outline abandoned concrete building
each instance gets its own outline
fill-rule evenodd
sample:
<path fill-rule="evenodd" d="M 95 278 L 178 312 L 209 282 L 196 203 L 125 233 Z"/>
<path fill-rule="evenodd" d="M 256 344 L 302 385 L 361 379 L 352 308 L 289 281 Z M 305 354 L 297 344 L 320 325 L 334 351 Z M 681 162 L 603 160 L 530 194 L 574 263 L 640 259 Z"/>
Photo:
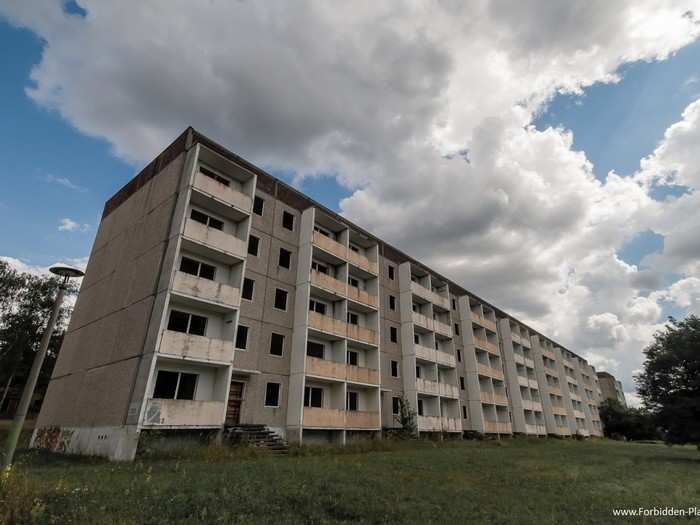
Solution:
<path fill-rule="evenodd" d="M 290 442 L 325 440 L 341 443 L 372 436 L 399 426 L 396 415 L 404 398 L 415 412 L 420 435 L 462 435 L 602 436 L 598 407 L 602 392 L 595 369 L 579 356 L 195 131 L 190 127 L 106 203 L 74 312 L 36 425 L 32 445 L 71 453 L 92 454 L 122 460 L 134 458 L 141 432 L 153 429 L 220 429 L 245 425 L 262 425 Z"/>

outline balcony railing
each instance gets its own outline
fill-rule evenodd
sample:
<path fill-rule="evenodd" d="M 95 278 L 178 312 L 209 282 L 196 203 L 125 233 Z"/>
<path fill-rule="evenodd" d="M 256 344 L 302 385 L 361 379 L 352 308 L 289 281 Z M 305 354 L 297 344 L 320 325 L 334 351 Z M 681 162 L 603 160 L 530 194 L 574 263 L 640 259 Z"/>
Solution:
<path fill-rule="evenodd" d="M 449 309 L 449 299 L 425 287 L 414 281 L 411 281 L 411 289 L 412 293 L 422 298 L 427 301 L 442 307 L 447 310 Z"/>
<path fill-rule="evenodd" d="M 345 410 L 310 407 L 304 407 L 303 412 L 303 426 L 307 427 L 328 428 L 345 428 Z"/>
<path fill-rule="evenodd" d="M 377 429 L 381 427 L 379 412 L 371 411 L 346 411 L 345 427 L 355 429 Z"/>
<path fill-rule="evenodd" d="M 525 358 L 520 354 L 515 352 L 513 354 L 514 362 L 518 364 L 524 365 Z"/>
<path fill-rule="evenodd" d="M 369 306 L 373 308 L 377 308 L 378 304 L 378 300 L 376 296 L 370 294 L 366 291 L 350 285 L 348 285 L 347 292 L 347 297 L 352 300 Z"/>
<path fill-rule="evenodd" d="M 192 335 L 175 331 L 165 330 L 163 333 L 159 349 L 159 353 L 180 358 L 202 361 L 211 361 L 227 363 L 232 363 L 234 355 L 234 346 L 232 341 L 211 338 L 203 336 Z"/>
<path fill-rule="evenodd" d="M 438 432 L 442 430 L 442 424 L 440 416 L 422 416 L 418 415 L 417 418 L 417 425 L 419 431 L 438 431 Z"/>
<path fill-rule="evenodd" d="M 247 253 L 247 246 L 246 242 L 234 236 L 217 229 L 209 227 L 191 219 L 187 219 L 185 224 L 184 237 L 234 257 L 241 259 L 245 258 Z"/>
<path fill-rule="evenodd" d="M 569 426 L 567 425 L 557 425 L 557 432 L 561 435 L 571 435 L 571 430 Z"/>
<path fill-rule="evenodd" d="M 309 311 L 309 326 L 315 329 L 343 338 L 347 337 L 347 325 L 344 321 L 328 316 L 320 314 L 316 312 Z"/>
<path fill-rule="evenodd" d="M 223 423 L 225 414 L 225 403 L 220 401 L 202 401 L 167 399 L 148 399 L 144 419 L 144 425 L 153 426 L 184 427 L 218 427 Z"/>
<path fill-rule="evenodd" d="M 561 389 L 559 386 L 553 385 L 548 385 L 548 390 L 550 394 L 552 394 L 560 396 L 562 395 Z"/>
<path fill-rule="evenodd" d="M 314 230 L 313 235 L 313 244 L 330 253 L 342 259 L 346 259 L 347 253 L 347 247 L 344 245 Z"/>
<path fill-rule="evenodd" d="M 227 186 L 199 172 L 195 176 L 193 185 L 195 189 L 229 205 L 237 208 L 249 214 L 251 210 L 252 201 L 251 197 L 233 187 Z"/>
<path fill-rule="evenodd" d="M 433 323 L 434 331 L 446 337 L 452 337 L 452 327 L 448 324 L 442 322 L 438 320 L 434 320 Z"/>
<path fill-rule="evenodd" d="M 581 410 L 574 409 L 573 412 L 574 417 L 578 419 L 585 419 L 585 415 L 584 412 L 580 411 Z"/>
<path fill-rule="evenodd" d="M 529 388 L 534 389 L 539 389 L 539 384 L 537 380 L 533 379 L 529 379 L 528 378 Z"/>
<path fill-rule="evenodd" d="M 486 433 L 512 433 L 511 424 L 508 422 L 500 422 L 485 420 L 484 423 L 484 428 Z"/>
<path fill-rule="evenodd" d="M 551 349 L 543 348 L 542 349 L 543 356 L 544 356 L 552 360 L 552 361 L 556 361 L 556 357 L 554 353 Z"/>
<path fill-rule="evenodd" d="M 351 339 L 365 343 L 371 345 L 377 345 L 377 339 L 375 331 L 365 327 L 351 324 L 347 324 L 347 337 Z"/>
<path fill-rule="evenodd" d="M 554 368 L 545 364 L 544 367 L 545 372 L 546 372 L 556 377 L 558 377 L 558 371 Z"/>
<path fill-rule="evenodd" d="M 472 319 L 478 324 L 494 332 L 497 332 L 497 327 L 496 322 L 491 320 L 472 312 Z"/>
<path fill-rule="evenodd" d="M 461 432 L 462 430 L 461 422 L 458 418 L 446 417 L 442 416 L 441 419 L 442 432 Z"/>
<path fill-rule="evenodd" d="M 435 362 L 437 359 L 437 351 L 433 349 L 420 345 L 414 343 L 415 355 L 416 353 L 416 358 L 425 360 L 426 361 Z"/>
<path fill-rule="evenodd" d="M 540 402 L 531 400 L 527 400 L 523 399 L 522 402 L 523 409 L 527 410 L 536 411 L 542 411 L 542 406 Z"/>
<path fill-rule="evenodd" d="M 444 383 L 440 382 L 439 385 L 439 391 L 440 395 L 444 397 L 457 398 L 459 397 L 459 389 L 454 385 L 448 383 Z"/>
<path fill-rule="evenodd" d="M 530 335 L 520 336 L 520 342 L 523 347 L 527 348 L 531 348 L 531 342 L 529 336 Z"/>
<path fill-rule="evenodd" d="M 438 382 L 424 379 L 420 378 L 416 378 L 416 387 L 419 393 L 433 395 L 440 395 L 440 387 Z"/>
<path fill-rule="evenodd" d="M 527 368 L 534 369 L 534 360 L 526 357 L 524 359 L 524 364 Z"/>
<path fill-rule="evenodd" d="M 345 296 L 347 287 L 345 283 L 329 275 L 319 272 L 315 270 L 311 270 L 310 279 L 313 285 L 326 290 Z"/>
<path fill-rule="evenodd" d="M 240 305 L 240 289 L 224 283 L 202 278 L 183 272 L 176 272 L 173 284 L 173 291 L 192 297 L 218 303 L 226 306 L 237 307 Z"/>
<path fill-rule="evenodd" d="M 438 364 L 448 367 L 456 367 L 456 360 L 455 356 L 446 352 L 440 351 L 436 351 L 436 356 Z"/>
<path fill-rule="evenodd" d="M 502 370 L 484 364 L 478 363 L 478 373 L 485 376 L 495 378 L 493 379 L 503 380 L 504 376 Z"/>
<path fill-rule="evenodd" d="M 414 324 L 428 330 L 433 330 L 434 328 L 433 324 L 433 320 L 424 315 L 417 312 L 412 312 L 412 319 Z"/>
<path fill-rule="evenodd" d="M 565 407 L 561 406 L 551 405 L 551 410 L 554 415 L 567 416 L 567 411 Z"/>
<path fill-rule="evenodd" d="M 529 387 L 529 383 L 527 378 L 520 375 L 518 375 L 518 384 L 521 386 L 525 387 Z"/>
<path fill-rule="evenodd" d="M 318 377 L 368 384 L 379 384 L 379 377 L 378 370 L 365 367 L 361 367 L 319 358 L 311 356 L 306 356 L 306 374 Z"/>
<path fill-rule="evenodd" d="M 475 337 L 474 341 L 476 346 L 481 349 L 495 355 L 501 356 L 497 345 L 489 342 L 489 341 Z"/>
<path fill-rule="evenodd" d="M 527 424 L 526 423 L 525 428 L 527 434 L 536 435 L 543 435 L 547 433 L 546 431 L 546 427 L 544 425 L 532 424 Z"/>
<path fill-rule="evenodd" d="M 347 260 L 351 263 L 360 268 L 370 273 L 374 274 L 378 274 L 378 263 L 371 261 L 365 256 L 350 249 L 348 249 L 347 254 Z"/>

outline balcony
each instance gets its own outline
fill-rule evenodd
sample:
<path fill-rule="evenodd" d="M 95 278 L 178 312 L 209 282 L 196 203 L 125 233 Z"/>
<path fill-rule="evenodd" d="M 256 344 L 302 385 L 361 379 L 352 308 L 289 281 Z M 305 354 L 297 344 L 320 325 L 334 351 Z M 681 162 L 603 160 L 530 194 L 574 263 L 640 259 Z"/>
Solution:
<path fill-rule="evenodd" d="M 439 394 L 444 397 L 459 398 L 459 389 L 454 385 L 448 383 L 444 383 L 440 382 L 439 385 Z"/>
<path fill-rule="evenodd" d="M 585 415 L 584 412 L 580 411 L 581 410 L 574 409 L 573 412 L 574 417 L 577 419 L 585 419 Z"/>
<path fill-rule="evenodd" d="M 555 385 L 548 385 L 548 390 L 550 394 L 552 394 L 560 396 L 562 395 L 561 389 L 559 386 Z"/>
<path fill-rule="evenodd" d="M 317 377 L 367 384 L 379 385 L 379 375 L 377 370 L 369 368 L 345 364 L 310 356 L 306 356 L 306 374 Z"/>
<path fill-rule="evenodd" d="M 520 341 L 521 345 L 526 348 L 531 348 L 531 342 L 529 336 L 521 336 Z"/>
<path fill-rule="evenodd" d="M 521 338 L 519 334 L 515 332 L 511 332 L 511 339 L 513 343 L 521 344 Z"/>
<path fill-rule="evenodd" d="M 495 433 L 499 434 L 512 433 L 511 424 L 508 422 L 500 422 L 485 420 L 484 423 L 484 428 L 486 433 Z"/>
<path fill-rule="evenodd" d="M 333 277 L 315 270 L 311 270 L 310 280 L 312 285 L 313 285 L 339 295 L 346 296 L 346 283 L 343 282 Z"/>
<path fill-rule="evenodd" d="M 524 357 L 524 364 L 527 368 L 534 369 L 534 360 L 531 359 L 526 357 L 525 359 Z"/>
<path fill-rule="evenodd" d="M 499 380 L 503 380 L 504 378 L 503 371 L 497 368 L 492 367 L 489 365 L 478 363 L 478 373 L 484 376 L 490 377 Z"/>
<path fill-rule="evenodd" d="M 524 363 L 525 359 L 521 354 L 514 352 L 513 354 L 514 362 L 516 363 L 524 366 Z"/>
<path fill-rule="evenodd" d="M 309 319 L 309 326 L 314 329 L 343 338 L 347 337 L 347 326 L 345 322 L 326 315 L 319 314 L 316 312 L 308 311 Z"/>
<path fill-rule="evenodd" d="M 378 263 L 370 261 L 367 257 L 350 249 L 347 252 L 347 260 L 354 265 L 372 274 L 377 275 L 378 273 Z"/>
<path fill-rule="evenodd" d="M 347 324 L 347 337 L 356 341 L 362 342 L 366 344 L 376 346 L 377 344 L 377 339 L 375 331 L 359 325 Z"/>
<path fill-rule="evenodd" d="M 433 331 L 434 327 L 433 326 L 433 320 L 424 315 L 414 311 L 412 314 L 412 319 L 414 324 L 427 330 Z"/>
<path fill-rule="evenodd" d="M 580 402 L 582 401 L 580 396 L 576 393 L 572 391 L 570 391 L 569 394 L 569 396 L 571 400 Z"/>
<path fill-rule="evenodd" d="M 551 349 L 543 348 L 542 349 L 543 356 L 553 361 L 556 361 L 556 357 L 554 353 Z"/>
<path fill-rule="evenodd" d="M 431 395 L 435 395 L 436 396 L 440 394 L 440 385 L 438 382 L 427 380 L 420 378 L 416 378 L 416 387 L 419 393 Z"/>
<path fill-rule="evenodd" d="M 532 435 L 544 435 L 548 432 L 546 432 L 546 428 L 544 425 L 530 424 L 526 424 L 525 427 L 526 433 Z"/>
<path fill-rule="evenodd" d="M 568 436 L 572 435 L 571 434 L 571 430 L 568 425 L 557 425 L 557 430 L 558 434 Z"/>
<path fill-rule="evenodd" d="M 554 415 L 565 416 L 567 416 L 567 411 L 565 407 L 561 406 L 552 405 L 551 410 Z"/>
<path fill-rule="evenodd" d="M 524 387 L 529 388 L 529 383 L 527 378 L 522 376 L 518 375 L 518 382 L 519 386 L 523 386 Z"/>
<path fill-rule="evenodd" d="M 485 340 L 475 337 L 474 342 L 477 347 L 494 355 L 501 356 L 497 345 L 489 342 L 490 341 Z"/>
<path fill-rule="evenodd" d="M 451 338 L 452 336 L 452 328 L 450 325 L 434 319 L 433 323 L 434 331 L 446 337 Z"/>
<path fill-rule="evenodd" d="M 232 363 L 234 356 L 234 346 L 232 341 L 217 339 L 167 330 L 166 329 L 163 333 L 159 349 L 160 354 L 186 359 L 227 363 Z"/>
<path fill-rule="evenodd" d="M 375 309 L 378 307 L 378 300 L 376 296 L 370 294 L 366 291 L 350 285 L 348 285 L 347 291 L 347 295 L 348 299 L 358 302 L 371 307 Z"/>
<path fill-rule="evenodd" d="M 455 356 L 446 352 L 436 351 L 437 363 L 442 366 L 454 368 L 456 365 L 456 360 Z"/>
<path fill-rule="evenodd" d="M 226 204 L 237 208 L 249 214 L 252 206 L 252 201 L 251 197 L 243 193 L 232 187 L 223 184 L 199 172 L 195 176 L 193 185 L 196 190 Z"/>
<path fill-rule="evenodd" d="M 444 297 L 433 291 L 425 287 L 414 281 L 411 281 L 411 292 L 415 295 L 425 300 L 441 307 L 448 311 L 450 306 L 448 297 Z"/>
<path fill-rule="evenodd" d="M 422 416 L 418 415 L 417 418 L 417 426 L 419 431 L 426 432 L 436 431 L 438 432 L 442 431 L 442 425 L 441 418 L 437 416 Z"/>
<path fill-rule="evenodd" d="M 345 418 L 345 427 L 353 429 L 378 429 L 381 427 L 381 423 L 379 415 L 379 412 L 367 411 L 346 411 Z"/>
<path fill-rule="evenodd" d="M 184 237 L 195 242 L 238 259 L 245 259 L 247 252 L 247 246 L 246 242 L 234 236 L 217 229 L 210 227 L 188 218 L 185 224 Z"/>
<path fill-rule="evenodd" d="M 309 407 L 303 407 L 303 427 L 330 428 L 336 428 L 341 429 L 345 427 L 345 410 Z"/>
<path fill-rule="evenodd" d="M 590 437 L 591 434 L 589 430 L 585 428 L 578 428 L 577 430 L 577 434 L 584 437 Z"/>
<path fill-rule="evenodd" d="M 314 230 L 313 235 L 313 244 L 317 246 L 325 251 L 330 253 L 341 259 L 345 260 L 347 255 L 347 250 L 346 246 Z"/>
<path fill-rule="evenodd" d="M 534 389 L 539 389 L 539 383 L 534 379 L 528 379 L 529 388 Z"/>
<path fill-rule="evenodd" d="M 570 375 L 568 374 L 566 374 L 566 378 L 568 383 L 576 385 L 578 385 L 578 383 L 576 379 Z"/>
<path fill-rule="evenodd" d="M 497 327 L 496 322 L 481 316 L 472 312 L 472 320 L 481 326 L 490 330 L 493 332 L 497 332 Z"/>
<path fill-rule="evenodd" d="M 540 402 L 531 400 L 527 400 L 523 399 L 522 401 L 522 405 L 524 410 L 538 411 L 542 411 L 542 406 Z"/>
<path fill-rule="evenodd" d="M 144 425 L 170 427 L 218 427 L 223 424 L 225 412 L 225 403 L 220 401 L 204 401 L 161 399 L 148 399 L 144 419 Z"/>
<path fill-rule="evenodd" d="M 221 304 L 225 306 L 236 307 L 240 305 L 240 289 L 224 283 L 198 277 L 184 272 L 179 271 L 175 273 L 173 285 L 173 291 L 177 293 L 196 298 Z"/>
<path fill-rule="evenodd" d="M 441 417 L 441 426 L 443 432 L 462 432 L 461 421 L 457 418 L 445 417 Z"/>
<path fill-rule="evenodd" d="M 378 385 L 379 383 L 379 374 L 378 370 L 370 368 L 351 365 L 346 365 L 346 380 L 351 382 Z"/>
<path fill-rule="evenodd" d="M 437 359 L 437 351 L 433 349 L 420 345 L 414 343 L 414 348 L 417 359 L 420 359 L 431 362 L 435 362 Z"/>
<path fill-rule="evenodd" d="M 550 366 L 545 364 L 544 367 L 545 372 L 555 377 L 558 377 L 558 373 L 556 369 Z"/>

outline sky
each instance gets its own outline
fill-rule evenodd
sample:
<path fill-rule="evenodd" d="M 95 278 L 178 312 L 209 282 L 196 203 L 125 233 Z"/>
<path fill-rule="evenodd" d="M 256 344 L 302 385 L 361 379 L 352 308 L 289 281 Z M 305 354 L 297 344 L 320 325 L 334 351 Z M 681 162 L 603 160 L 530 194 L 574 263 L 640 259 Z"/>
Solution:
<path fill-rule="evenodd" d="M 620 378 L 631 402 L 636 402 L 633 377 L 643 362 L 642 350 L 669 317 L 700 313 L 700 83 L 700 0 L 553 2 L 534 0 L 454 3 L 428 1 L 332 4 L 321 2 L 209 2 L 194 11 L 186 0 L 116 3 L 7 0 L 0 5 L 0 47 L 11 52 L 0 54 L 0 176 L 3 182 L 0 205 L 0 256 L 27 271 L 41 271 L 56 261 L 85 265 L 105 201 L 183 130 L 190 125 L 528 323 Z"/>

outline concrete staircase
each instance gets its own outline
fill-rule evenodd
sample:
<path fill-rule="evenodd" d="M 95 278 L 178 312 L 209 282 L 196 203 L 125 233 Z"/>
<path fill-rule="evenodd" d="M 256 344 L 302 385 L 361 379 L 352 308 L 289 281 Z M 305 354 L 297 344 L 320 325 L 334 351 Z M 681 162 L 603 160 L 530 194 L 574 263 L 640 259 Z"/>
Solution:
<path fill-rule="evenodd" d="M 283 455 L 288 454 L 289 448 L 287 442 L 276 433 L 268 428 L 266 425 L 240 424 L 225 427 L 224 434 L 226 441 L 232 444 L 240 444 L 247 443 L 253 446 L 266 449 L 275 454 Z"/>

